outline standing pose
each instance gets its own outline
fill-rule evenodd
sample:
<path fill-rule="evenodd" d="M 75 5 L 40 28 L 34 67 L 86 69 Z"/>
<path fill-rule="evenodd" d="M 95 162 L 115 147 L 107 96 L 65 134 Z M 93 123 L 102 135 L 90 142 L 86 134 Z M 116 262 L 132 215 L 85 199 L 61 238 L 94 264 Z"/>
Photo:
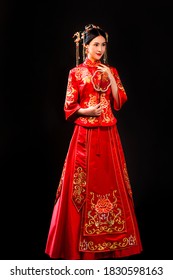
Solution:
<path fill-rule="evenodd" d="M 58 187 L 46 245 L 45 251 L 51 258 L 56 259 L 76 260 L 107 259 L 121 258 L 141 253 L 142 247 L 134 207 L 132 191 L 129 179 L 123 150 L 116 124 L 117 120 L 112 110 L 118 111 L 128 99 L 116 68 L 107 64 L 107 54 L 108 34 L 98 26 L 89 23 L 83 32 L 78 32 L 74 35 L 76 46 L 76 67 L 70 70 L 68 80 L 64 109 L 66 119 L 74 123 L 74 130 L 64 164 Z M 79 64 L 79 57 L 80 43 L 83 47 L 83 62 Z"/>

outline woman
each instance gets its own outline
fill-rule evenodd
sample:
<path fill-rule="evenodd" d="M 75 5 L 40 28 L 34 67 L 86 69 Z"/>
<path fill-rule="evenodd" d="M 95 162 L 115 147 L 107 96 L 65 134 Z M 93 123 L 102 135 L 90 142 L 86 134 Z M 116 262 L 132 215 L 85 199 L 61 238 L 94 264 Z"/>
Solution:
<path fill-rule="evenodd" d="M 135 254 L 139 254 L 142 250 L 141 242 L 134 209 L 132 193 L 127 171 L 126 164 L 122 147 L 116 124 L 117 121 L 112 111 L 112 107 L 118 111 L 127 100 L 127 96 L 121 82 L 116 68 L 110 66 L 106 63 L 108 36 L 100 27 L 91 24 L 86 26 L 84 31 L 75 33 L 76 51 L 76 67 L 70 70 L 69 75 L 64 108 L 66 119 L 72 121 L 75 125 L 74 130 L 67 154 L 58 188 L 45 251 L 51 258 L 58 259 L 78 260 L 79 259 L 109 259 L 126 257 Z M 79 56 L 79 45 L 82 41 L 83 47 L 83 63 L 78 64 Z"/>

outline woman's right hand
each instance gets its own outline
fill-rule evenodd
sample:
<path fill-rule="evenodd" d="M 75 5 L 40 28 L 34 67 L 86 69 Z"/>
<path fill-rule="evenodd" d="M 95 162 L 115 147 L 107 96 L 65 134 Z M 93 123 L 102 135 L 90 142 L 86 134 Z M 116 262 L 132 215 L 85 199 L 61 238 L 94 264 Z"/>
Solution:
<path fill-rule="evenodd" d="M 94 106 L 91 106 L 87 108 L 81 108 L 78 110 L 78 114 L 81 115 L 95 117 L 99 117 L 101 115 L 102 111 L 101 105 L 100 103 Z"/>

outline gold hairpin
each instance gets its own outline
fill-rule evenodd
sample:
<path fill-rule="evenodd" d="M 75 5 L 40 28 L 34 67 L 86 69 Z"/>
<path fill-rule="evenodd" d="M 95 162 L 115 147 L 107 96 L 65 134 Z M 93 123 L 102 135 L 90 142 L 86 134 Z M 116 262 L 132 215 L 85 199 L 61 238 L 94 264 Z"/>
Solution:
<path fill-rule="evenodd" d="M 79 64 L 80 55 L 79 54 L 79 43 L 81 39 L 80 36 L 80 32 L 76 32 L 73 36 L 74 39 L 75 37 L 74 41 L 76 44 L 76 66 L 80 65 Z"/>

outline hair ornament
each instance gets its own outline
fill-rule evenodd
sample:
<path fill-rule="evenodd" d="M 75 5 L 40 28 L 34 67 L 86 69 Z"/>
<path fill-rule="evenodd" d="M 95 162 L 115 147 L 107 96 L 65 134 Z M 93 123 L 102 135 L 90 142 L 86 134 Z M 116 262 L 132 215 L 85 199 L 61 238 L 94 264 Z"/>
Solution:
<path fill-rule="evenodd" d="M 76 66 L 80 65 L 79 64 L 80 56 L 79 52 L 80 54 L 79 49 L 79 43 L 81 39 L 81 35 L 80 32 L 77 32 L 73 35 L 74 41 L 76 44 Z"/>
<path fill-rule="evenodd" d="M 100 27 L 93 24 L 89 24 L 85 26 L 85 31 L 88 31 L 92 29 L 100 29 Z"/>

